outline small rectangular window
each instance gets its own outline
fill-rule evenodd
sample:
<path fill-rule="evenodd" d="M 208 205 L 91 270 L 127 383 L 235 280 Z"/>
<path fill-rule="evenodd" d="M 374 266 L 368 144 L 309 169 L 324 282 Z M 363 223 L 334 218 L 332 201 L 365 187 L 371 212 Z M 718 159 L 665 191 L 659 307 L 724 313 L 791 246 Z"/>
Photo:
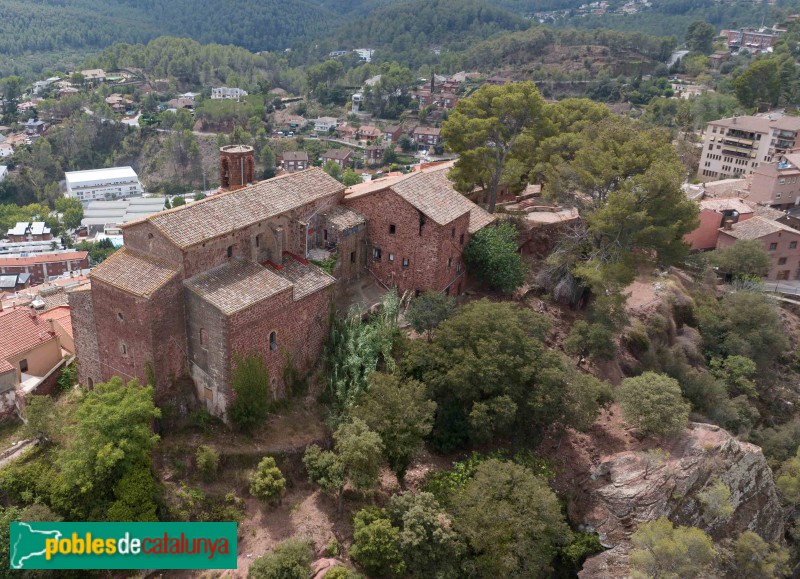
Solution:
<path fill-rule="evenodd" d="M 457 229 L 453 228 L 451 230 L 451 239 L 453 239 L 455 238 L 456 230 Z"/>
<path fill-rule="evenodd" d="M 777 242 L 772 242 L 774 243 L 770 243 L 769 248 L 770 251 L 773 251 L 777 249 Z"/>
<path fill-rule="evenodd" d="M 20 367 L 20 371 L 24 373 L 28 371 L 28 363 L 27 359 L 21 359 L 19 363 Z"/>
<path fill-rule="evenodd" d="M 394 255 L 395 254 L 391 253 L 389 255 L 389 261 L 392 262 L 394 261 Z"/>
<path fill-rule="evenodd" d="M 460 234 L 459 244 L 462 245 L 464 244 L 464 233 Z"/>
<path fill-rule="evenodd" d="M 389 227 L 389 233 L 390 235 L 394 235 L 396 232 L 396 225 L 394 224 L 390 224 Z"/>
<path fill-rule="evenodd" d="M 227 251 L 227 257 L 230 258 L 233 256 L 233 246 L 228 246 Z"/>
<path fill-rule="evenodd" d="M 381 256 L 382 254 L 381 249 L 376 247 L 377 248 L 373 248 L 373 258 L 376 262 L 381 260 Z"/>
<path fill-rule="evenodd" d="M 256 247 L 260 247 L 260 234 L 255 236 L 255 243 Z"/>
<path fill-rule="evenodd" d="M 352 263 L 356 263 L 356 252 L 351 252 L 350 255 L 350 262 Z"/>
<path fill-rule="evenodd" d="M 785 257 L 781 257 L 778 261 L 778 265 L 785 265 L 787 261 L 787 258 Z"/>
<path fill-rule="evenodd" d="M 797 247 L 797 241 L 791 241 L 789 245 L 789 249 L 796 249 Z"/>
<path fill-rule="evenodd" d="M 447 267 L 450 268 L 452 267 L 452 258 L 451 256 L 448 260 Z"/>
<path fill-rule="evenodd" d="M 407 258 L 403 258 L 402 263 L 402 267 L 404 268 L 408 268 L 409 264 L 409 259 Z"/>

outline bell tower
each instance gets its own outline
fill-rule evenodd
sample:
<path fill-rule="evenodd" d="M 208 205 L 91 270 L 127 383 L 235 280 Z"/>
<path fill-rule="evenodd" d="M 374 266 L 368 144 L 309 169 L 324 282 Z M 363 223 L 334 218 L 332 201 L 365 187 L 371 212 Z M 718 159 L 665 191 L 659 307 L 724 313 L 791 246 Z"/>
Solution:
<path fill-rule="evenodd" d="M 253 147 L 244 145 L 228 145 L 220 148 L 220 188 L 224 191 L 233 191 L 241 188 L 254 182 L 254 151 Z"/>

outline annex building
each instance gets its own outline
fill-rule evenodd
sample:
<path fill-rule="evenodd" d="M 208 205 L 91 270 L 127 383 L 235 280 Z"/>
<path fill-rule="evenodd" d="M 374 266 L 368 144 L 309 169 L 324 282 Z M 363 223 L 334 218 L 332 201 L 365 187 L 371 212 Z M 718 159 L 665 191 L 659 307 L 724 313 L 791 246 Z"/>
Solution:
<path fill-rule="evenodd" d="M 66 196 L 85 202 L 101 199 L 107 200 L 141 196 L 144 192 L 142 185 L 135 171 L 130 166 L 113 168 L 67 172 L 65 176 L 66 188 Z"/>
<path fill-rule="evenodd" d="M 69 294 L 80 383 L 89 386 L 117 375 L 124 379 L 155 380 L 157 402 L 165 398 L 176 378 L 190 376 L 197 396 L 213 414 L 225 418 L 233 394 L 229 385 L 237 356 L 259 355 L 268 367 L 272 397 L 284 397 L 283 371 L 289 359 L 302 373 L 311 369 L 321 355 L 328 334 L 332 302 L 343 284 L 366 275 L 386 286 L 411 291 L 437 290 L 455 294 L 462 290 L 465 276 L 461 254 L 470 236 L 494 218 L 454 190 L 445 176 L 448 168 L 433 168 L 416 173 L 372 182 L 367 189 L 348 189 L 317 167 L 249 185 L 237 186 L 198 202 L 162 212 L 123 225 L 124 247 L 91 271 L 91 289 L 82 288 Z M 221 150 L 221 173 L 253 162 L 234 163 L 226 156 L 248 152 Z M 337 256 L 331 276 L 308 260 L 324 259 Z M 222 183 L 238 183 L 240 179 L 222 179 Z"/>

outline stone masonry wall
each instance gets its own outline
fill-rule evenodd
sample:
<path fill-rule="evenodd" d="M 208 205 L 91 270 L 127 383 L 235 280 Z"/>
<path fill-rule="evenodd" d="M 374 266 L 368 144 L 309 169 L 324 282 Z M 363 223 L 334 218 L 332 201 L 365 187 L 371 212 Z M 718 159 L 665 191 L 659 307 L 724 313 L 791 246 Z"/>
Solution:
<path fill-rule="evenodd" d="M 426 217 L 420 236 L 420 212 L 397 194 L 388 189 L 373 194 L 345 199 L 346 204 L 368 217 L 367 234 L 370 247 L 366 258 L 368 266 L 383 283 L 389 286 L 396 285 L 399 291 L 432 290 L 443 291 L 448 285 L 459 277 L 458 264 L 462 260 L 461 255 L 468 240 L 469 215 L 465 214 L 443 227 Z M 373 256 L 373 248 L 381 248 L 381 260 L 375 260 Z M 409 267 L 403 268 L 403 258 L 409 258 Z M 390 231 L 390 225 L 394 225 L 394 235 Z M 461 245 L 462 234 L 465 240 Z M 448 268 L 448 259 L 452 260 Z"/>
<path fill-rule="evenodd" d="M 78 381 L 83 386 L 90 386 L 104 379 L 100 367 L 100 361 L 92 291 L 88 290 L 76 290 L 68 293 L 68 297 L 71 314 L 71 320 L 76 354 L 78 361 Z"/>

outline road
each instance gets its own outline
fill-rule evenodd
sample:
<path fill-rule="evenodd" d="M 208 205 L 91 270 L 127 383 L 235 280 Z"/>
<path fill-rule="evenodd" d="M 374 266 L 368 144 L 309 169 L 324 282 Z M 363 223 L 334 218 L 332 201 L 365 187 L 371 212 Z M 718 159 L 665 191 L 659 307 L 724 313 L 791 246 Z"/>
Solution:
<path fill-rule="evenodd" d="M 770 292 L 780 293 L 780 294 L 800 297 L 800 280 L 785 280 L 776 282 L 769 281 L 764 284 L 764 290 Z"/>

